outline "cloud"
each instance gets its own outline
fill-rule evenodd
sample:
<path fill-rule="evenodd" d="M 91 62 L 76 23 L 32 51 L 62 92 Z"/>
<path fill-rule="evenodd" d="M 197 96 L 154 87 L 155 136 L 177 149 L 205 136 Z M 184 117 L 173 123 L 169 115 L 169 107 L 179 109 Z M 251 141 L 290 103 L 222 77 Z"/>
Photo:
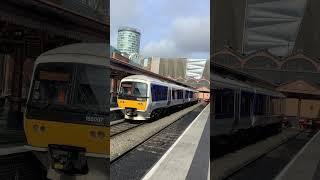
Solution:
<path fill-rule="evenodd" d="M 146 44 L 143 48 L 142 52 L 144 56 L 152 56 L 167 57 L 167 58 L 171 57 L 175 57 L 181 55 L 182 53 L 178 50 L 174 41 L 168 39 L 164 39 L 157 42 L 152 41 Z"/>
<path fill-rule="evenodd" d="M 117 31 L 120 26 L 131 26 L 135 27 L 136 21 L 132 21 L 135 19 L 138 20 L 141 14 L 142 12 L 143 14 L 143 8 L 139 5 L 144 2 L 142 1 L 144 0 L 111 0 L 110 3 L 110 27 L 111 43 L 112 45 L 116 45 L 116 43 Z"/>
<path fill-rule="evenodd" d="M 181 49 L 186 52 L 204 52 L 209 51 L 210 47 L 210 21 L 209 17 L 190 17 L 186 18 L 177 18 L 173 23 L 172 33 L 171 38 L 175 41 L 177 46 Z"/>
<path fill-rule="evenodd" d="M 174 57 L 188 57 L 201 56 L 209 54 L 210 48 L 210 22 L 209 17 L 179 17 L 173 21 L 169 31 L 168 35 L 162 39 L 158 41 L 152 41 L 146 44 L 142 49 L 143 55 L 148 56 Z M 205 56 L 200 58 L 206 58 Z"/>
<path fill-rule="evenodd" d="M 110 3 L 110 16 L 112 17 L 111 20 L 111 24 L 119 24 L 125 23 L 125 24 L 130 22 L 131 18 L 138 17 L 141 12 L 142 9 L 140 5 L 143 1 L 141 0 L 111 0 Z"/>

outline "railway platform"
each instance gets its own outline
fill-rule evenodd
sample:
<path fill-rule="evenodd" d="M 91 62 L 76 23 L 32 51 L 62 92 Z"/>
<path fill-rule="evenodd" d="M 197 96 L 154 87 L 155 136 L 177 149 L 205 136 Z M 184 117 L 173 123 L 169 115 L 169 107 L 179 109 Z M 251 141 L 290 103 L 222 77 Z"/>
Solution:
<path fill-rule="evenodd" d="M 275 179 L 278 180 L 316 180 L 320 179 L 320 158 L 319 154 L 320 150 L 320 131 L 318 131 L 295 156 L 283 169 L 278 175 Z"/>
<path fill-rule="evenodd" d="M 175 142 L 160 159 L 150 170 L 144 177 L 143 180 L 171 179 L 210 179 L 210 170 L 209 163 L 210 155 L 208 150 L 210 149 L 210 116 L 209 118 L 210 110 L 210 103 L 196 118 L 186 129 L 181 135 Z"/>

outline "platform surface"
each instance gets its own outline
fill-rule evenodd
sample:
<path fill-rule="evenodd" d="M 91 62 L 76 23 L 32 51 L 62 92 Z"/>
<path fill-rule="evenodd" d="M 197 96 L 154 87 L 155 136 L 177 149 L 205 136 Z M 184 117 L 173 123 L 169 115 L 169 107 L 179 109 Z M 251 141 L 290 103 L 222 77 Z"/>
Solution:
<path fill-rule="evenodd" d="M 309 141 L 296 155 L 286 166 L 278 175 L 275 179 L 278 180 L 319 180 L 320 178 L 320 132 L 319 130 Z"/>
<path fill-rule="evenodd" d="M 143 180 L 149 180 L 172 179 L 180 180 L 189 179 L 210 179 L 209 171 L 210 171 L 209 163 L 210 157 L 209 151 L 210 149 L 210 123 L 209 119 L 210 109 L 210 104 L 205 107 L 205 108 L 196 118 L 186 129 L 182 134 L 155 165 L 151 169 L 144 177 Z"/>

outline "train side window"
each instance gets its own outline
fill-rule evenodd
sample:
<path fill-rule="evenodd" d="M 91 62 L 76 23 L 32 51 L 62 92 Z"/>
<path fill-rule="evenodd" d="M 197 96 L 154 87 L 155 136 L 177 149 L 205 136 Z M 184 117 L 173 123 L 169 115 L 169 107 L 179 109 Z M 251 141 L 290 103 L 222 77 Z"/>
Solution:
<path fill-rule="evenodd" d="M 254 114 L 257 115 L 262 115 L 266 114 L 267 110 L 267 97 L 264 95 L 258 94 L 257 93 L 255 97 L 254 108 Z"/>
<path fill-rule="evenodd" d="M 152 100 L 153 101 L 158 101 L 167 100 L 168 96 L 168 87 L 159 85 L 152 84 L 151 86 Z"/>
<path fill-rule="evenodd" d="M 178 90 L 178 99 L 183 99 L 183 90 Z"/>
<path fill-rule="evenodd" d="M 241 92 L 241 109 L 240 114 L 242 117 L 246 117 L 250 116 L 251 112 L 252 105 L 253 101 L 254 95 L 253 93 L 245 92 Z"/>
<path fill-rule="evenodd" d="M 272 115 L 280 115 L 281 113 L 281 108 L 282 110 L 281 105 L 281 99 L 277 97 L 271 97 L 270 103 L 271 103 L 270 107 L 271 111 L 270 109 Z"/>
<path fill-rule="evenodd" d="M 219 119 L 232 118 L 234 115 L 234 91 L 230 89 L 216 89 L 218 90 L 214 90 L 215 110 L 215 119 Z"/>

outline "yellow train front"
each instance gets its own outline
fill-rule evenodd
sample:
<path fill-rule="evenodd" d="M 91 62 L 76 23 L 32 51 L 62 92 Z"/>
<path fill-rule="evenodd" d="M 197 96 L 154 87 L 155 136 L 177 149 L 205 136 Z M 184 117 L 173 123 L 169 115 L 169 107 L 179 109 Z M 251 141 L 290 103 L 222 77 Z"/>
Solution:
<path fill-rule="evenodd" d="M 100 52 L 106 52 L 106 44 L 75 44 L 58 48 L 47 52 L 40 56 L 35 63 L 33 76 L 26 109 L 24 124 L 25 132 L 28 142 L 28 146 L 48 169 L 48 177 L 59 174 L 79 175 L 84 176 L 95 177 L 90 175 L 94 172 L 100 175 L 107 172 L 110 151 L 109 146 L 109 132 L 110 128 L 108 120 L 109 107 L 106 106 L 109 101 L 108 91 L 109 89 L 108 77 L 107 54 L 104 58 Z"/>

